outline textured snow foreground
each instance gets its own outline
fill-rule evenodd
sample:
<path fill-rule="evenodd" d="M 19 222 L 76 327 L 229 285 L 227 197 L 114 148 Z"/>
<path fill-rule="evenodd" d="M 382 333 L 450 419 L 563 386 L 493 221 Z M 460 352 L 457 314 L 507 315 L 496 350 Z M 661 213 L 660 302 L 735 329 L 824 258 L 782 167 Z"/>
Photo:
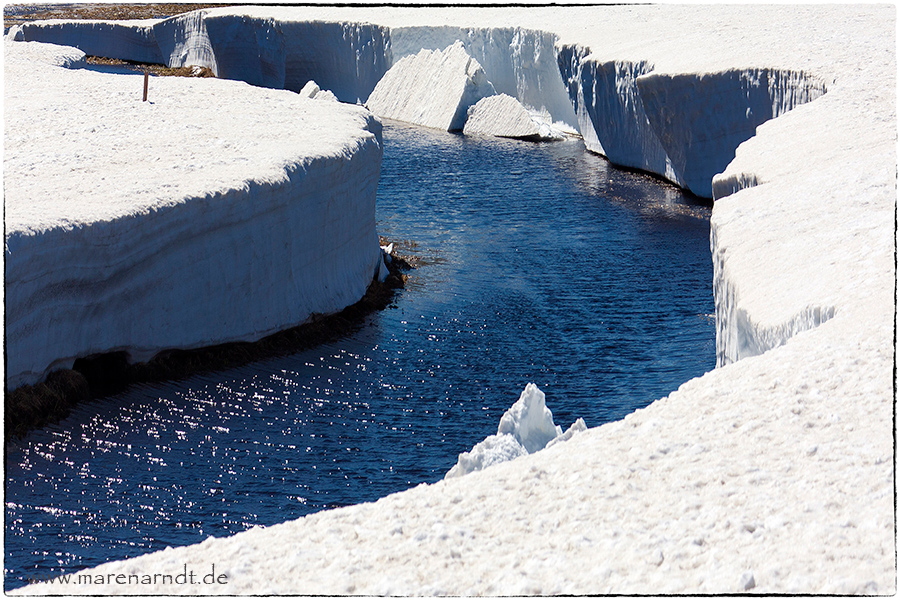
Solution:
<path fill-rule="evenodd" d="M 93 585 L 43 585 L 24 588 L 23 593 L 549 594 L 554 593 L 894 593 L 896 580 L 893 493 L 892 386 L 895 264 L 893 260 L 896 156 L 895 8 L 852 6 L 618 6 L 544 10 L 236 9 L 272 26 L 295 19 L 374 23 L 382 41 L 389 33 L 393 59 L 462 41 L 498 91 L 579 128 L 588 146 L 625 165 L 643 168 L 716 195 L 711 234 L 716 296 L 718 368 L 624 419 L 578 434 L 566 442 L 475 473 L 402 492 L 372 503 L 318 513 L 284 524 L 104 565 L 82 573 Z M 116 585 L 118 575 L 208 573 L 212 564 L 227 582 L 214 585 Z M 296 76 L 298 88 L 311 78 L 340 97 L 341 86 L 309 73 Z M 550 65 L 559 69 L 566 81 L 552 80 Z"/>

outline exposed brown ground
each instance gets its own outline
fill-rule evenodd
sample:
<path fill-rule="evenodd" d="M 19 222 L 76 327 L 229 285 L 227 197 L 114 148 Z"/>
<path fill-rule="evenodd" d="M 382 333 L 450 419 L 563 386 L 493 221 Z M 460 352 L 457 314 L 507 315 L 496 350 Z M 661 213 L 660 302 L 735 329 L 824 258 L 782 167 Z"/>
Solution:
<path fill-rule="evenodd" d="M 173 16 L 198 9 L 232 5 L 228 3 L 208 4 L 193 3 L 189 4 L 164 3 L 153 3 L 149 4 L 94 4 L 56 5 L 50 4 L 43 6 L 27 4 L 14 4 L 6 5 L 4 9 L 4 26 L 8 27 L 30 21 L 48 19 L 75 19 L 120 20 L 162 18 Z M 12 14 L 22 5 L 33 9 L 24 14 Z"/>
<path fill-rule="evenodd" d="M 210 68 L 202 67 L 182 67 L 174 68 L 159 64 L 145 63 L 93 56 L 87 56 L 86 60 L 89 64 L 117 66 L 139 72 L 147 71 L 153 75 L 162 76 L 205 77 L 216 77 Z"/>

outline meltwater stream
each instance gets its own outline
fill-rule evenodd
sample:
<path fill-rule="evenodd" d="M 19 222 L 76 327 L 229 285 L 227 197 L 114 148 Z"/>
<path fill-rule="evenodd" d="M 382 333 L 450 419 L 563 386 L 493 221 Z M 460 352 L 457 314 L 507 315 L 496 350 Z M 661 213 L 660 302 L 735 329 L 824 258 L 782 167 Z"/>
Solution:
<path fill-rule="evenodd" d="M 473 138 L 388 123 L 378 202 L 379 233 L 391 239 L 415 242 L 407 252 L 423 259 L 393 307 L 372 316 L 359 332 L 310 351 L 170 383 L 134 387 L 125 394 L 81 405 L 66 420 L 8 445 L 6 458 L 5 583 L 7 590 L 23 585 L 27 577 L 44 577 L 161 549 L 289 520 L 321 509 L 363 502 L 442 477 L 461 453 L 495 431 L 499 419 L 529 381 L 543 389 L 557 422 L 565 427 L 581 416 L 590 428 L 623 417 L 715 366 L 708 209 L 691 203 L 673 188 L 651 178 L 614 169 L 575 140 L 546 144 Z"/>

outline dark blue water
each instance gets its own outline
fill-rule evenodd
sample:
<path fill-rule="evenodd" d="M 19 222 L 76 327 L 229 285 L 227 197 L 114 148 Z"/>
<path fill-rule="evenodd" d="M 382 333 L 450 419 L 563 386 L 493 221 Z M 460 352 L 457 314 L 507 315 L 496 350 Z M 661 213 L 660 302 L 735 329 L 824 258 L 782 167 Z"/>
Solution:
<path fill-rule="evenodd" d="M 392 239 L 416 242 L 403 251 L 423 261 L 391 308 L 374 315 L 358 333 L 308 352 L 167 384 L 135 387 L 123 395 L 79 406 L 68 419 L 7 448 L 5 588 L 19 587 L 26 576 L 49 575 L 240 531 L 256 524 L 273 524 L 326 508 L 362 502 L 442 477 L 460 453 L 495 431 L 499 419 L 529 381 L 542 388 L 558 424 L 565 427 L 582 416 L 590 427 L 621 418 L 715 366 L 708 209 L 692 205 L 678 191 L 651 178 L 615 170 L 576 140 L 545 145 L 471 138 L 389 124 L 378 203 L 379 233 Z"/>

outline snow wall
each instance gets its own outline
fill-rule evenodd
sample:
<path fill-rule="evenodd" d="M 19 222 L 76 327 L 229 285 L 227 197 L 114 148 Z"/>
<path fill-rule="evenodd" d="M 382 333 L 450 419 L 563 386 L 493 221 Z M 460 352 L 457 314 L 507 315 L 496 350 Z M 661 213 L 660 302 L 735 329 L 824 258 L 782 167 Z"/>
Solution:
<path fill-rule="evenodd" d="M 230 341 L 258 339 L 307 320 L 312 313 L 331 314 L 361 299 L 377 267 L 372 251 L 375 227 L 374 202 L 359 202 L 360 195 L 374 197 L 381 147 L 373 144 L 352 157 L 325 157 L 288 170 L 284 182 L 249 182 L 246 187 L 198 198 L 144 214 L 72 229 L 58 228 L 37 234 L 13 233 L 6 236 L 6 284 L 7 388 L 37 381 L 55 368 L 70 368 L 76 358 L 125 349 L 132 361 L 146 361 L 163 349 L 203 347 Z M 197 264 L 204 275 L 198 278 Z"/>
<path fill-rule="evenodd" d="M 757 126 L 827 92 L 823 80 L 801 71 L 757 68 L 736 69 L 712 73 L 656 75 L 652 62 L 609 60 L 593 55 L 587 46 L 559 44 L 555 34 L 515 27 L 483 28 L 408 26 L 391 28 L 367 24 L 276 19 L 242 13 L 239 7 L 233 13 L 200 10 L 147 25 L 67 22 L 39 22 L 23 25 L 20 38 L 76 46 L 88 53 L 152 62 L 157 58 L 170 66 L 200 65 L 211 68 L 218 76 L 262 86 L 298 90 L 311 79 L 346 102 L 363 102 L 392 64 L 423 49 L 443 49 L 457 41 L 481 64 L 494 89 L 579 130 L 589 150 L 605 155 L 612 163 L 653 173 L 702 196 L 719 198 L 756 183 L 751 174 L 714 179 L 734 158 L 737 147 L 755 134 Z M 714 266 L 717 315 L 717 356 L 720 365 L 779 346 L 796 333 L 816 326 L 834 315 L 833 306 L 798 307 L 794 317 L 775 327 L 762 328 L 742 309 L 714 228 L 711 238 Z"/>
<path fill-rule="evenodd" d="M 343 102 L 358 103 L 366 99 L 390 65 L 389 35 L 384 27 L 366 24 L 281 21 L 238 14 L 211 15 L 201 10 L 147 24 L 103 22 L 51 21 L 23 24 L 20 39 L 77 47 L 87 54 L 134 61 L 158 63 L 173 67 L 196 65 L 210 68 L 218 77 L 243 81 L 257 86 L 298 91 L 310 80 L 331 91 Z"/>
<path fill-rule="evenodd" d="M 615 164 L 655 173 L 701 197 L 713 198 L 712 178 L 724 170 L 733 159 L 738 146 L 754 135 L 759 125 L 825 93 L 825 82 L 804 72 L 754 68 L 701 74 L 661 75 L 653 73 L 653 65 L 645 61 L 605 61 L 591 55 L 590 49 L 575 45 L 561 47 L 558 56 L 560 72 L 566 81 L 570 98 L 575 107 L 579 128 L 589 149 L 606 156 Z M 738 189 L 728 182 L 718 184 L 716 198 Z"/>
<path fill-rule="evenodd" d="M 555 34 L 522 28 L 393 27 L 343 22 L 294 21 L 241 14 L 239 9 L 233 14 L 200 10 L 147 25 L 133 22 L 38 22 L 22 25 L 21 39 L 78 47 L 87 53 L 138 61 L 161 62 L 173 67 L 192 65 L 208 67 L 219 77 L 244 81 L 256 85 L 298 91 L 312 79 L 323 89 L 331 90 L 342 102 L 363 103 L 392 64 L 423 49 L 442 50 L 460 40 L 467 54 L 477 60 L 498 94 L 509 94 L 527 107 L 549 114 L 552 120 L 577 127 L 590 151 L 602 154 L 615 164 L 654 173 L 704 198 L 721 197 L 739 189 L 741 182 L 721 181 L 713 190 L 713 177 L 726 169 L 739 145 L 754 135 L 759 125 L 827 92 L 824 81 L 805 72 L 751 67 L 712 73 L 673 75 L 655 74 L 652 62 L 609 60 L 593 55 L 589 47 L 559 43 Z"/>

